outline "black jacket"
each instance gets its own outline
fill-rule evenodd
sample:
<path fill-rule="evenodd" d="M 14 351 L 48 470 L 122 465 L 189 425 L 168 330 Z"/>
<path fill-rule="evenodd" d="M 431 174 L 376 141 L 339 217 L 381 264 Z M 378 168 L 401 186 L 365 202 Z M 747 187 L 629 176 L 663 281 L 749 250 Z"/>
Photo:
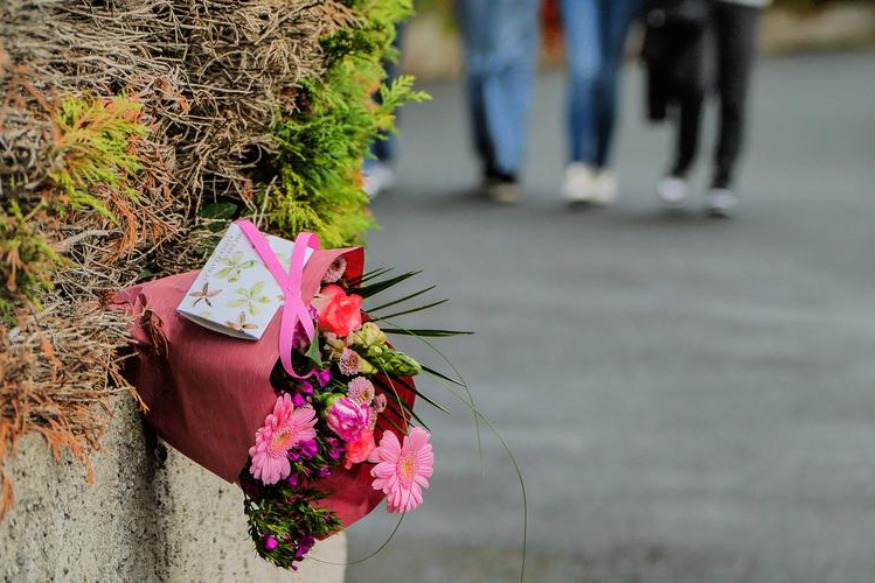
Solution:
<path fill-rule="evenodd" d="M 647 68 L 647 110 L 649 119 L 656 121 L 665 120 L 668 108 L 682 98 L 703 98 L 706 84 L 705 63 L 705 35 L 708 25 L 710 0 L 647 0 L 644 7 L 645 33 L 642 56 Z"/>

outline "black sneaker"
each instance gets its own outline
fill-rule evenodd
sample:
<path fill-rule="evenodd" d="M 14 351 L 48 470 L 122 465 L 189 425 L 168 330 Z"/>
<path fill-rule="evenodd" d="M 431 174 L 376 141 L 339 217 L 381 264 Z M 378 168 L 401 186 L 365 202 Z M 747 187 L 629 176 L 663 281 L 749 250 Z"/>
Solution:
<path fill-rule="evenodd" d="M 512 174 L 498 174 L 493 177 L 487 179 L 485 186 L 485 192 L 490 199 L 501 204 L 513 204 L 519 201 L 520 195 L 519 182 L 516 176 Z"/>

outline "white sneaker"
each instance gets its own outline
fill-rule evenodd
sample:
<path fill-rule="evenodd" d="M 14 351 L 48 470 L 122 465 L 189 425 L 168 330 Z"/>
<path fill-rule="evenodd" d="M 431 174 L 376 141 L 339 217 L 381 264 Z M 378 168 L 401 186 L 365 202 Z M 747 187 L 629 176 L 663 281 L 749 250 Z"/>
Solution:
<path fill-rule="evenodd" d="M 656 192 L 657 196 L 663 205 L 669 209 L 679 209 L 684 207 L 688 201 L 689 193 L 688 183 L 685 179 L 673 176 L 666 176 L 660 180 L 656 187 Z"/>
<path fill-rule="evenodd" d="M 564 198 L 572 203 L 576 203 L 595 202 L 598 197 L 596 177 L 596 173 L 593 168 L 588 165 L 577 162 L 573 162 L 566 168 L 564 180 L 561 191 Z"/>
<path fill-rule="evenodd" d="M 364 182 L 363 189 L 369 198 L 374 198 L 382 191 L 391 189 L 394 185 L 395 176 L 393 171 L 387 164 L 376 162 L 367 169 L 364 175 Z"/>
<path fill-rule="evenodd" d="M 732 216 L 733 212 L 739 203 L 738 197 L 730 190 L 723 188 L 713 188 L 708 193 L 706 197 L 706 210 L 709 216 L 726 218 Z"/>
<path fill-rule="evenodd" d="M 602 170 L 597 173 L 595 180 L 596 196 L 592 202 L 603 205 L 610 205 L 615 201 L 618 195 L 618 185 L 615 176 L 610 171 Z"/>

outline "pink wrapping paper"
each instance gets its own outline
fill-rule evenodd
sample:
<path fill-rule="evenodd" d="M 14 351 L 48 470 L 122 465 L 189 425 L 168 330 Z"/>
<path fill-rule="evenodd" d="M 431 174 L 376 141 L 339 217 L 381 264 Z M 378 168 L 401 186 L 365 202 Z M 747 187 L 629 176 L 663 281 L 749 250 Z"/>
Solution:
<path fill-rule="evenodd" d="M 261 340 L 256 342 L 232 338 L 206 329 L 177 314 L 176 309 L 198 273 L 190 272 L 134 286 L 117 293 L 113 307 L 126 310 L 136 316 L 130 330 L 134 352 L 125 369 L 125 375 L 136 388 L 148 409 L 144 419 L 162 439 L 191 459 L 229 482 L 235 482 L 248 461 L 248 450 L 254 443 L 255 435 L 276 403 L 276 393 L 270 382 L 270 375 L 279 358 L 280 312 L 276 314 Z M 382 501 L 384 494 L 371 489 L 370 464 L 360 464 L 347 471 L 338 467 L 332 476 L 313 485 L 332 495 L 318 504 L 336 512 L 344 525 L 348 526 L 368 513 Z M 364 255 L 362 248 L 316 251 L 305 267 L 301 296 L 308 304 L 319 288 L 322 276 L 334 260 L 342 256 L 347 260 L 347 279 L 361 277 Z M 395 383 L 402 399 L 411 407 L 414 400 L 414 394 Z M 377 437 L 392 425 L 381 419 L 377 429 Z M 412 385 L 412 379 L 402 379 Z"/>

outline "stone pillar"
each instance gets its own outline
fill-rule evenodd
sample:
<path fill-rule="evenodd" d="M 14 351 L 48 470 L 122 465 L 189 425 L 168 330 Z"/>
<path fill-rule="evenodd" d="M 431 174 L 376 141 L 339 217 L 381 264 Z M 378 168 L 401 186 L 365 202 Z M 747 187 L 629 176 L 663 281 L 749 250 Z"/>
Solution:
<path fill-rule="evenodd" d="M 76 582 L 184 582 L 237 583 L 243 581 L 313 583 L 343 583 L 345 568 L 334 564 L 346 562 L 346 541 L 343 535 L 332 537 L 315 547 L 309 558 L 295 574 L 275 568 L 258 557 L 248 537 L 240 489 L 221 480 L 157 441 L 143 426 L 132 400 L 127 395 L 115 398 L 113 405 L 115 418 L 103 443 L 104 452 L 94 456 L 95 485 L 87 484 L 85 467 L 67 457 L 56 463 L 50 455 L 41 436 L 31 435 L 21 441 L 19 453 L 5 466 L 15 485 L 16 504 L 0 525 L 0 581 L 13 583 Z"/>

